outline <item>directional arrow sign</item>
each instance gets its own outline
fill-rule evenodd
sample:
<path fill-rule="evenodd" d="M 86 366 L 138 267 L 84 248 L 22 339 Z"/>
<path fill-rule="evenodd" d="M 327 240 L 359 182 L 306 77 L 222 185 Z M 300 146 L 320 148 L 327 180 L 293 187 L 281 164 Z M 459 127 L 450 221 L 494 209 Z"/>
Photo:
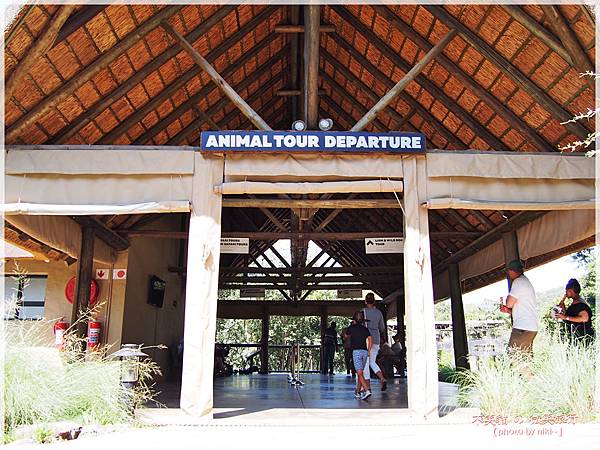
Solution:
<path fill-rule="evenodd" d="M 109 270 L 105 269 L 97 269 L 96 272 L 96 279 L 107 280 L 109 279 Z"/>
<path fill-rule="evenodd" d="M 366 254 L 389 253 L 403 253 L 404 241 L 403 237 L 386 237 L 382 238 L 365 238 L 365 248 Z"/>

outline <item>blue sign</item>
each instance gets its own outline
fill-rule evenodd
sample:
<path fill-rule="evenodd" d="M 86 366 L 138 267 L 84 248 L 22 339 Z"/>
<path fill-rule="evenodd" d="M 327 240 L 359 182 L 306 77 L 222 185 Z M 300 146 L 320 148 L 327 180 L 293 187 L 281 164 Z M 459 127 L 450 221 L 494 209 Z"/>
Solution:
<path fill-rule="evenodd" d="M 425 136 L 419 133 L 401 132 L 378 133 L 358 132 L 331 132 L 309 131 L 300 132 L 292 131 L 203 131 L 201 135 L 200 149 L 207 152 L 294 152 L 309 153 L 313 152 L 348 153 L 420 153 L 425 152 Z"/>

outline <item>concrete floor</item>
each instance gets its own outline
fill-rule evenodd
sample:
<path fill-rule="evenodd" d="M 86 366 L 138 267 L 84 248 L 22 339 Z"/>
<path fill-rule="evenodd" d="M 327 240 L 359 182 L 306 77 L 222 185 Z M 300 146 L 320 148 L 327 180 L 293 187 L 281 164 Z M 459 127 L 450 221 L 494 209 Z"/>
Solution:
<path fill-rule="evenodd" d="M 289 420 L 290 414 L 298 418 L 317 421 L 326 416 L 330 417 L 339 415 L 341 419 L 350 415 L 356 419 L 374 417 L 366 411 L 377 411 L 377 417 L 383 420 L 387 417 L 396 422 L 400 413 L 408 421 L 413 420 L 408 408 L 406 379 L 398 378 L 388 380 L 388 389 L 381 393 L 379 381 L 374 380 L 372 386 L 373 395 L 366 401 L 355 399 L 353 395 L 355 379 L 342 374 L 332 376 L 316 374 L 302 374 L 301 378 L 305 385 L 296 388 L 287 383 L 287 374 L 276 374 L 262 375 L 235 375 L 231 377 L 214 379 L 214 419 L 242 420 L 256 422 L 278 422 L 280 418 Z M 447 383 L 439 383 L 439 413 L 442 418 L 457 408 L 457 386 Z M 177 383 L 158 386 L 160 392 L 157 401 L 170 408 L 179 408 L 179 387 Z M 173 411 L 164 411 L 160 414 L 166 421 L 169 415 L 173 419 L 181 416 Z"/>

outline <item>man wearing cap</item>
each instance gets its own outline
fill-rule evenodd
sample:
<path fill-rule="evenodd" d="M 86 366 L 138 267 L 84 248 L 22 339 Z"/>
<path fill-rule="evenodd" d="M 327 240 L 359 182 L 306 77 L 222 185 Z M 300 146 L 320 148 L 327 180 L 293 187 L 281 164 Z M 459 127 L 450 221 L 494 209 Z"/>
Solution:
<path fill-rule="evenodd" d="M 500 308 L 501 311 L 512 315 L 513 324 L 508 346 L 509 353 L 512 349 L 519 349 L 528 353 L 532 353 L 532 347 L 534 339 L 538 331 L 538 317 L 535 291 L 530 281 L 523 273 L 524 272 L 523 263 L 517 259 L 509 262 L 506 267 L 508 277 L 511 280 L 510 291 L 505 301 Z"/>

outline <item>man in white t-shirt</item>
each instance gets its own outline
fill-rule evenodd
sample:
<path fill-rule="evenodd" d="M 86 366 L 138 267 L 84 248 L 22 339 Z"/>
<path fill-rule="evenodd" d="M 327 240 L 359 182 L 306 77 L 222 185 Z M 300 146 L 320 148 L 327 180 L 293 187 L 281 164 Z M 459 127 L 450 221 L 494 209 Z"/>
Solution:
<path fill-rule="evenodd" d="M 508 263 L 506 267 L 508 276 L 512 283 L 506 301 L 501 307 L 501 311 L 512 315 L 513 325 L 508 345 L 508 350 L 517 348 L 525 352 L 532 353 L 532 347 L 534 339 L 538 331 L 538 320 L 536 296 L 534 289 L 530 281 L 523 273 L 524 272 L 523 263 L 519 260 L 513 260 Z"/>

